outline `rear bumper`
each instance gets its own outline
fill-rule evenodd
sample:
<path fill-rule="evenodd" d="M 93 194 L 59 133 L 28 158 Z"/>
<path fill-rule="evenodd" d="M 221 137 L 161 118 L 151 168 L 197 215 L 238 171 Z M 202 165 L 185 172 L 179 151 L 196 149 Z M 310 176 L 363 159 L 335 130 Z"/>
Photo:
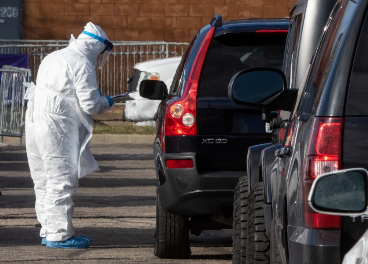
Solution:
<path fill-rule="evenodd" d="M 289 263 L 340 263 L 340 230 L 330 230 L 312 229 L 308 229 L 304 227 L 289 226 L 288 227 L 288 234 L 290 234 L 288 243 L 289 251 Z"/>
<path fill-rule="evenodd" d="M 166 153 L 161 156 L 157 156 L 156 163 L 156 169 L 159 181 L 158 193 L 162 207 L 169 212 L 182 215 L 192 215 L 215 214 L 224 211 L 229 211 L 229 208 L 233 206 L 233 201 L 234 189 L 239 178 L 245 175 L 245 171 L 225 171 L 200 174 L 196 168 L 196 162 L 195 153 L 166 154 Z M 192 159 L 194 164 L 193 168 L 187 169 L 167 169 L 165 161 L 168 159 Z"/>

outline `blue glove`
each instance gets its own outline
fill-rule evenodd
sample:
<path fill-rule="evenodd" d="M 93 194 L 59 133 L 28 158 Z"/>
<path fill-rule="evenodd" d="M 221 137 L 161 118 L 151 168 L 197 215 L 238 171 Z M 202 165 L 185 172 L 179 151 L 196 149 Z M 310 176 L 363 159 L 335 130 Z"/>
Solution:
<path fill-rule="evenodd" d="M 109 103 L 109 107 L 111 107 L 114 103 L 114 101 L 109 97 L 111 96 L 106 96 L 107 99 Z"/>
<path fill-rule="evenodd" d="M 98 91 L 101 97 L 102 97 L 102 93 L 100 89 L 98 89 Z"/>

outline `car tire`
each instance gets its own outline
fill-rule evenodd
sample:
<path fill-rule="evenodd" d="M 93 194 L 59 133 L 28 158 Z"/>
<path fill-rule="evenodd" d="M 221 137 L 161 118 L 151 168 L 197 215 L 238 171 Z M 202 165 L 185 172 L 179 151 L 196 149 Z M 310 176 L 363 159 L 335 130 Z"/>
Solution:
<path fill-rule="evenodd" d="M 170 259 L 182 259 L 189 258 L 191 254 L 189 238 L 189 217 L 187 217 L 167 212 L 163 209 L 159 201 L 159 198 L 156 198 L 156 241 L 154 253 L 157 257 L 161 258 Z"/>
<path fill-rule="evenodd" d="M 249 177 L 245 176 L 240 178 L 235 188 L 234 195 L 234 200 L 233 223 L 233 259 L 232 263 L 237 264 L 246 263 L 246 250 L 247 224 L 248 202 L 248 178 Z"/>
<path fill-rule="evenodd" d="M 263 204 L 264 206 L 264 186 L 263 182 L 259 182 L 261 183 L 256 184 L 254 188 L 250 193 L 248 202 L 249 202 L 248 209 L 249 207 L 248 216 L 248 226 L 247 249 L 247 263 L 254 263 L 263 264 L 270 263 L 270 243 L 268 238 L 266 235 L 266 231 Z"/>
<path fill-rule="evenodd" d="M 275 234 L 275 222 L 274 218 L 271 222 L 271 239 L 270 243 L 271 249 L 271 263 L 278 264 L 282 264 L 281 257 L 278 247 Z"/>

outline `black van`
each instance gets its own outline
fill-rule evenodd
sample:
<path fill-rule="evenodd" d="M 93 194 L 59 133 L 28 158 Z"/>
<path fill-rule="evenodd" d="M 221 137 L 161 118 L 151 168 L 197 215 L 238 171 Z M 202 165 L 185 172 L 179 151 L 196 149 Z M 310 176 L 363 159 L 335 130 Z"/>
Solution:
<path fill-rule="evenodd" d="M 240 178 L 235 190 L 234 197 L 233 240 L 233 263 L 252 263 L 255 261 L 269 261 L 271 214 L 270 169 L 275 158 L 274 154 L 277 149 L 281 147 L 280 143 L 285 135 L 285 130 L 289 120 L 294 103 L 290 102 L 288 112 L 285 108 L 281 111 L 266 111 L 263 108 L 263 120 L 269 123 L 269 126 L 272 131 L 272 142 L 252 146 L 248 149 L 246 162 L 247 168 L 247 175 Z M 327 20 L 336 0 L 300 0 L 293 7 L 290 12 L 290 24 L 285 49 L 283 65 L 283 70 L 286 77 L 286 88 L 298 88 L 305 81 L 306 75 L 310 62 Z M 249 194 L 251 199 L 248 199 Z"/>
<path fill-rule="evenodd" d="M 286 89 L 287 82 L 283 73 L 274 69 L 257 68 L 243 71 L 232 78 L 232 90 L 233 100 L 248 106 L 257 106 L 261 109 L 276 110 L 289 109 L 291 103 L 296 103 L 281 148 L 275 152 L 276 157 L 270 170 L 270 179 L 272 212 L 271 231 L 271 257 L 275 263 L 281 262 L 288 263 L 340 263 L 343 255 L 349 250 L 368 228 L 368 222 L 363 218 L 333 216 L 317 213 L 308 206 L 307 201 L 312 182 L 321 174 L 338 170 L 358 167 L 368 169 L 368 142 L 367 138 L 368 120 L 368 21 L 367 16 L 368 0 L 339 0 L 334 7 L 310 66 L 306 80 L 300 87 L 300 97 Z M 271 85 L 260 85 L 260 90 L 253 89 L 253 94 L 239 93 L 238 89 L 247 84 L 250 78 L 256 86 L 266 75 Z"/>

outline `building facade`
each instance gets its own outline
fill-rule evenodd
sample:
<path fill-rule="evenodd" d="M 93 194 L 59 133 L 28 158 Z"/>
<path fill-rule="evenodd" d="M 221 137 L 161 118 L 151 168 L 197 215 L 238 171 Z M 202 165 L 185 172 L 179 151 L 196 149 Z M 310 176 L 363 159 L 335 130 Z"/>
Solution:
<path fill-rule="evenodd" d="M 80 34 L 85 24 L 90 21 L 102 27 L 110 39 L 116 41 L 157 41 L 180 42 L 189 42 L 200 27 L 208 23 L 214 14 L 222 14 L 224 21 L 248 18 L 278 18 L 287 17 L 296 0 L 24 0 L 23 25 L 23 33 L 24 39 L 46 40 L 51 39 L 57 39 L 68 40 L 71 33 L 76 37 Z"/>

